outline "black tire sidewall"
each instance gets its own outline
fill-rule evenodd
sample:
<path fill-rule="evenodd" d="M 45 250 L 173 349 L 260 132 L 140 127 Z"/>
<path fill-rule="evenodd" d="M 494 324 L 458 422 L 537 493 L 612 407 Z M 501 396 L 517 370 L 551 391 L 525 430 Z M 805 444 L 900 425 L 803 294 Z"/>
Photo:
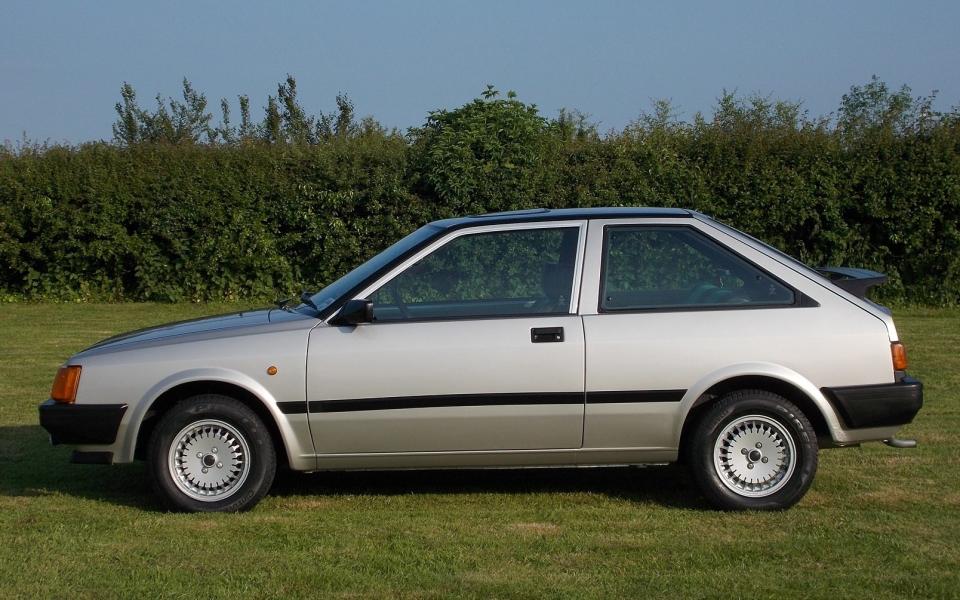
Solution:
<path fill-rule="evenodd" d="M 251 409 L 235 399 L 223 395 L 205 394 L 186 399 L 176 404 L 162 416 L 153 433 L 148 451 L 148 468 L 154 487 L 170 508 L 181 511 L 200 512 L 233 512 L 247 510 L 255 505 L 269 490 L 276 472 L 276 454 L 270 434 L 260 418 Z M 168 466 L 169 451 L 175 435 L 191 423 L 210 419 L 224 421 L 246 438 L 250 453 L 250 470 L 239 490 L 223 500 L 212 502 L 199 501 L 184 494 L 174 482 Z"/>
<path fill-rule="evenodd" d="M 691 449 L 691 465 L 694 477 L 708 500 L 718 508 L 734 510 L 780 510 L 790 507 L 802 498 L 812 484 L 818 464 L 818 442 L 810 422 L 798 407 L 776 394 L 760 390 L 743 390 L 726 395 L 711 408 L 697 425 Z M 792 438 L 797 454 L 797 460 L 794 470 L 787 484 L 772 495 L 756 498 L 739 495 L 724 484 L 714 465 L 714 444 L 730 423 L 746 415 L 759 415 L 774 419 Z"/>

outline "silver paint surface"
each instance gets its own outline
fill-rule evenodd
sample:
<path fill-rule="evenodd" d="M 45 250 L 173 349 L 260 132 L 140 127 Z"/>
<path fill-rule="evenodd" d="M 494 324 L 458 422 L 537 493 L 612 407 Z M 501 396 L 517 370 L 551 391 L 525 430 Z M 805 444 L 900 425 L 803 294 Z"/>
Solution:
<path fill-rule="evenodd" d="M 790 383 L 806 393 L 821 412 L 835 443 L 845 444 L 893 438 L 898 427 L 846 430 L 819 388 L 894 382 L 889 343 L 898 339 L 892 318 L 876 307 L 836 288 L 818 275 L 782 261 L 751 240 L 712 225 L 706 218 L 651 218 L 568 220 L 490 225 L 479 219 L 475 227 L 451 231 L 391 270 L 355 296 L 360 299 L 451 239 L 484 231 L 573 225 L 582 228 L 569 315 L 534 317 L 364 324 L 356 327 L 334 327 L 311 316 L 271 309 L 231 314 L 156 327 L 108 339 L 71 357 L 67 363 L 84 366 L 76 398 L 79 404 L 128 403 L 116 442 L 108 446 L 80 446 L 81 450 L 114 452 L 114 462 L 132 462 L 140 426 L 157 397 L 183 383 L 220 381 L 244 389 L 262 403 L 277 425 L 291 467 L 297 470 L 663 463 L 676 460 L 681 429 L 691 407 L 710 386 L 741 375 L 760 375 Z M 598 312 L 603 226 L 642 223 L 689 225 L 738 253 L 820 303 L 820 307 L 612 313 Z M 682 401 L 425 407 L 408 409 L 284 414 L 276 403 L 455 394 L 570 392 L 687 389 Z M 531 344 L 530 328 L 563 326 L 565 342 Z M 269 365 L 279 368 L 276 376 L 267 375 Z"/>

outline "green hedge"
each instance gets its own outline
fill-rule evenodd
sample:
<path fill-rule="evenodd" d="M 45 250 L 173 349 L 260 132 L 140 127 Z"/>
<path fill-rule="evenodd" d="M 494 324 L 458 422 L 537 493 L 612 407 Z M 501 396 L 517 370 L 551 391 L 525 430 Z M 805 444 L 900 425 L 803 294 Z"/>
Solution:
<path fill-rule="evenodd" d="M 423 126 L 404 135 L 367 124 L 301 144 L 250 139 L 229 143 L 108 143 L 0 150 L 0 296 L 9 299 L 81 299 L 189 301 L 233 299 L 269 300 L 326 284 L 409 231 L 430 220 L 461 214 L 539 206 L 663 205 L 696 208 L 770 242 L 809 263 L 863 266 L 890 274 L 891 283 L 875 293 L 883 301 L 945 305 L 960 304 L 960 120 L 955 113 L 932 115 L 919 99 L 898 108 L 905 91 L 874 98 L 878 81 L 846 95 L 838 119 L 808 120 L 794 105 L 723 97 L 713 117 L 684 123 L 672 119 L 665 104 L 624 130 L 603 135 L 567 112 L 550 121 L 512 96 L 497 98 L 494 92 L 455 110 L 432 112 Z"/>

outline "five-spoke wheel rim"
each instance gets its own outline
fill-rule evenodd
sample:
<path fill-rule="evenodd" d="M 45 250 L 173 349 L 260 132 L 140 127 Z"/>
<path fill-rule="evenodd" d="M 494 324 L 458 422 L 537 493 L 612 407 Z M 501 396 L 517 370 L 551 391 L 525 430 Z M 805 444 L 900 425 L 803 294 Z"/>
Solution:
<path fill-rule="evenodd" d="M 748 497 L 764 497 L 775 493 L 789 482 L 797 463 L 797 450 L 792 437 L 783 424 L 769 417 L 760 415 L 748 415 L 737 419 L 726 425 L 714 444 L 714 466 L 722 483 L 736 494 Z"/>
<path fill-rule="evenodd" d="M 169 452 L 169 470 L 174 483 L 181 492 L 194 499 L 205 502 L 220 501 L 236 493 L 242 486 L 250 471 L 250 452 L 246 438 L 233 426 L 220 420 L 202 420 L 187 425 L 173 439 Z"/>

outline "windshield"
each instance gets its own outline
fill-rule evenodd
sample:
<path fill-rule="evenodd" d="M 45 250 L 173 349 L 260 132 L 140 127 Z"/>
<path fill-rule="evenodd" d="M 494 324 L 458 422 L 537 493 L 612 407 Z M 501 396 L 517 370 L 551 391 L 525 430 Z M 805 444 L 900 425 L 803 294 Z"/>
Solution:
<path fill-rule="evenodd" d="M 380 271 L 411 250 L 436 236 L 443 229 L 434 225 L 426 225 L 406 236 L 313 295 L 311 299 L 317 310 L 321 312 L 327 307 L 345 295 L 350 293 Z"/>

